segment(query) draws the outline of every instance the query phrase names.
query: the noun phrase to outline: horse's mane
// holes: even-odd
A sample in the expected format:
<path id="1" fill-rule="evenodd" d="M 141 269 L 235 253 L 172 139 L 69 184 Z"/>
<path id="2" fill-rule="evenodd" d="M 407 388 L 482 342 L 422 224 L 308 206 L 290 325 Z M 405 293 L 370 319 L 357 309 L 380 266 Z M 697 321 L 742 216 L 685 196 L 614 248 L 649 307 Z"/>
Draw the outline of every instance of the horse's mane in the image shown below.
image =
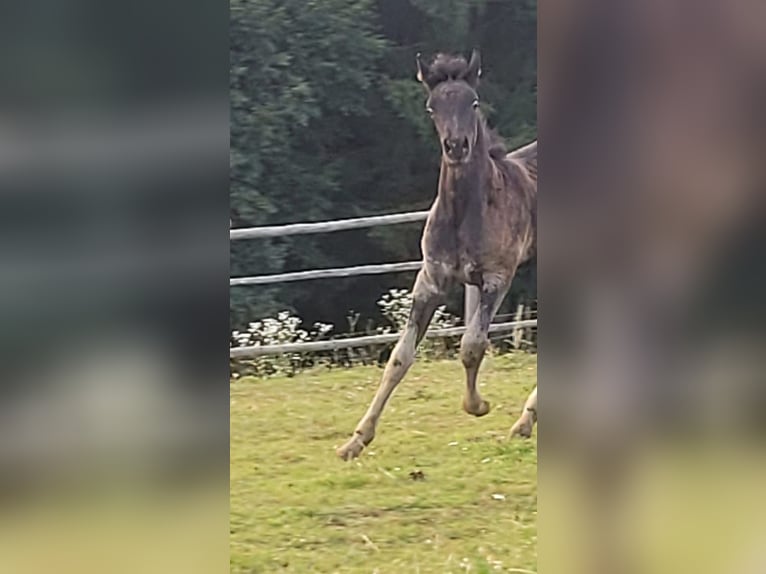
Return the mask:
<path id="1" fill-rule="evenodd" d="M 482 121 L 485 133 L 485 136 L 489 155 L 494 159 L 499 160 L 505 158 L 507 151 L 506 143 L 503 139 L 495 130 L 488 127 L 483 117 L 482 116 Z"/>

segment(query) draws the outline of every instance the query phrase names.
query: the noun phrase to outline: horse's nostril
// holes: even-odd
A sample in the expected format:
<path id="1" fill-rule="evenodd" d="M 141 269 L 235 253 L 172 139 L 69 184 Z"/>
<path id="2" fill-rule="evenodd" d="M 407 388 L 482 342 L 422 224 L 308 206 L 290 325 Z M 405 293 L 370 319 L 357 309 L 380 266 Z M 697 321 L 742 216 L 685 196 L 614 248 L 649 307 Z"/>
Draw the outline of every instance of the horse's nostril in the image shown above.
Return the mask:
<path id="1" fill-rule="evenodd" d="M 451 139 L 445 138 L 443 142 L 445 152 L 451 155 L 459 154 L 460 155 L 464 155 L 468 150 L 468 142 L 467 138 L 459 139 L 455 138 Z"/>

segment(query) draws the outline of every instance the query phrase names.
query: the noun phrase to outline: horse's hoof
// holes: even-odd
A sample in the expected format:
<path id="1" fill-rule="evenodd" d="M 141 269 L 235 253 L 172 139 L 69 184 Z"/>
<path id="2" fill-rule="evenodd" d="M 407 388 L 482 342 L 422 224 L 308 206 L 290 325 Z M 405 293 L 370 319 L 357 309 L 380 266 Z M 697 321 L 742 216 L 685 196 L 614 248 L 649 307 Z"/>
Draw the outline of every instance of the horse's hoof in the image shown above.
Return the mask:
<path id="1" fill-rule="evenodd" d="M 490 405 L 488 401 L 482 399 L 477 403 L 472 403 L 464 399 L 463 404 L 463 409 L 469 414 L 473 415 L 477 417 L 482 417 L 490 412 Z"/>
<path id="2" fill-rule="evenodd" d="M 342 459 L 348 461 L 355 459 L 360 455 L 365 446 L 359 434 L 354 434 L 354 436 L 342 446 L 336 449 L 337 456 Z"/>
<path id="3" fill-rule="evenodd" d="M 527 421 L 519 420 L 513 426 L 509 434 L 511 438 L 515 437 L 519 437 L 527 439 L 531 437 L 532 433 L 533 425 L 531 421 Z"/>

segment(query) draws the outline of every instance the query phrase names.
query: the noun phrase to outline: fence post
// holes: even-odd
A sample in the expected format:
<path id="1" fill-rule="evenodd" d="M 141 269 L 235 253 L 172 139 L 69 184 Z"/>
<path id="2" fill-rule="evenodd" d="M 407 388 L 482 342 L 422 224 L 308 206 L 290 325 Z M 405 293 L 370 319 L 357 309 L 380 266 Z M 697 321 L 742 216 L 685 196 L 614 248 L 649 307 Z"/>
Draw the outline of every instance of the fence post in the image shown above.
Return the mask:
<path id="1" fill-rule="evenodd" d="M 473 285 L 465 285 L 464 321 L 464 324 L 467 326 L 472 316 L 478 308 L 480 295 L 478 287 Z"/>
<path id="2" fill-rule="evenodd" d="M 524 337 L 524 329 L 519 327 L 518 327 L 513 330 L 512 335 L 512 343 L 513 347 L 517 350 L 521 348 Z M 523 304 L 519 303 L 512 321 L 516 322 L 521 321 L 523 318 L 525 308 Z"/>

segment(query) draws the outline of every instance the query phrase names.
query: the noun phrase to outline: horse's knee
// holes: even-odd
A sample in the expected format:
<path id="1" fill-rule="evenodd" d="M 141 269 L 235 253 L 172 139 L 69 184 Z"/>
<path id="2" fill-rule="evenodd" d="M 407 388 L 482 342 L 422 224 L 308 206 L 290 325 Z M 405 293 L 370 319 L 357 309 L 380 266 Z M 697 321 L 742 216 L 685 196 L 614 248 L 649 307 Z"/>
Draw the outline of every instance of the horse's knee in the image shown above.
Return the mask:
<path id="1" fill-rule="evenodd" d="M 404 348 L 397 346 L 392 353 L 389 360 L 389 365 L 397 369 L 407 369 L 414 363 L 415 357 L 415 350 L 408 348 Z"/>
<path id="2" fill-rule="evenodd" d="M 474 366 L 477 362 L 481 360 L 485 351 L 488 346 L 488 339 L 486 335 L 482 333 L 474 333 L 467 331 L 461 340 L 460 351 L 460 356 L 462 361 L 465 366 Z"/>
<path id="3" fill-rule="evenodd" d="M 534 416 L 536 420 L 537 406 L 537 387 L 535 387 L 528 397 L 526 402 L 524 406 L 525 410 L 529 411 L 534 413 Z"/>

